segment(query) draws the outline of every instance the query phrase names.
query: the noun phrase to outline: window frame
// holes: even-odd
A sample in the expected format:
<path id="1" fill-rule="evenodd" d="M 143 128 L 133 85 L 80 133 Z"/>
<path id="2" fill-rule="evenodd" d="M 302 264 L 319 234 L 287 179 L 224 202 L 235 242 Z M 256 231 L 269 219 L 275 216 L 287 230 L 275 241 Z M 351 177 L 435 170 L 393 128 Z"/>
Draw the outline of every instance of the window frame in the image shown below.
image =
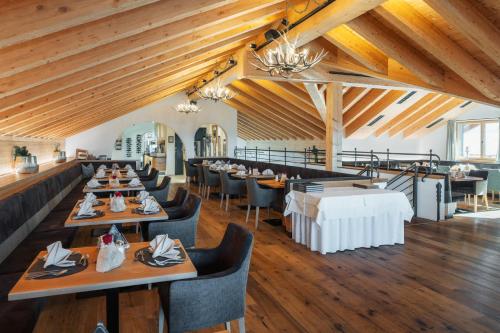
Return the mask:
<path id="1" fill-rule="evenodd" d="M 500 135 L 500 120 L 497 118 L 490 118 L 486 119 L 481 119 L 459 120 L 455 121 L 455 151 L 456 159 L 460 161 L 485 161 L 489 162 L 497 160 L 498 156 L 493 157 L 489 157 L 485 156 L 486 148 L 486 133 L 485 129 L 487 123 L 496 123 L 499 128 L 499 137 Z M 463 137 L 459 137 L 460 133 L 459 126 L 465 124 L 480 124 L 480 141 L 481 139 L 480 148 L 480 157 L 472 157 L 462 156 L 460 150 L 461 142 L 463 142 Z"/>

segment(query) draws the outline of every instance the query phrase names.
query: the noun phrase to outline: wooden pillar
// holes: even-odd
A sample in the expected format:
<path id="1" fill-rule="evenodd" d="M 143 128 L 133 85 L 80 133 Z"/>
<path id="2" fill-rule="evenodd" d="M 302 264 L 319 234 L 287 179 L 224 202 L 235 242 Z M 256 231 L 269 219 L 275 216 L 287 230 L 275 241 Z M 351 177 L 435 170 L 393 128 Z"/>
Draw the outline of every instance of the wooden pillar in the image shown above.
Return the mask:
<path id="1" fill-rule="evenodd" d="M 326 162 L 325 169 L 329 171 L 335 170 L 339 167 L 341 167 L 341 158 L 336 155 L 342 151 L 343 126 L 342 121 L 342 108 L 343 104 L 342 97 L 342 84 L 333 82 L 327 84 L 326 93 L 326 134 L 325 138 Z"/>

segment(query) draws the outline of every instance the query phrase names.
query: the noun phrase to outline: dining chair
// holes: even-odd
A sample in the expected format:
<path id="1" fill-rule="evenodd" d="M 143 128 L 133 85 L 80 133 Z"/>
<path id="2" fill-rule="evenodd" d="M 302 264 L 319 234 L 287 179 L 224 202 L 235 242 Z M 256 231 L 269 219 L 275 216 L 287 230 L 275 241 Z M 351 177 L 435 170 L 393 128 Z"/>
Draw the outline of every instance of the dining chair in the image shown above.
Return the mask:
<path id="1" fill-rule="evenodd" d="M 157 169 L 153 168 L 152 167 L 150 174 L 146 177 L 140 178 L 140 179 L 146 190 L 147 191 L 153 190 L 157 185 L 159 175 L 159 171 Z"/>
<path id="2" fill-rule="evenodd" d="M 158 186 L 153 188 L 148 191 L 150 195 L 152 195 L 160 205 L 168 203 L 167 202 L 171 181 L 171 177 L 167 176 L 164 176 L 161 183 Z"/>
<path id="3" fill-rule="evenodd" d="M 158 290 L 160 298 L 159 325 L 159 332 L 163 332 L 164 320 L 166 314 L 169 333 L 177 333 L 211 327 L 225 322 L 226 328 L 230 332 L 230 321 L 238 319 L 239 333 L 245 333 L 245 320 L 246 290 L 253 243 L 253 235 L 245 228 L 236 224 L 230 223 L 227 227 L 222 241 L 216 248 L 208 249 L 188 249 L 187 252 L 198 273 L 198 277 L 191 279 L 181 280 L 160 284 Z"/>
<path id="4" fill-rule="evenodd" d="M 168 234 L 169 237 L 173 239 L 179 239 L 185 248 L 189 248 L 195 246 L 196 231 L 200 213 L 201 203 L 201 198 L 195 194 L 190 194 L 182 206 L 182 217 L 170 219 L 163 221 L 145 222 L 141 222 L 141 233 L 143 241 L 150 241 L 160 234 Z"/>
<path id="5" fill-rule="evenodd" d="M 250 212 L 252 206 L 256 207 L 255 228 L 258 229 L 259 215 L 259 208 L 264 207 L 268 209 L 268 217 L 269 215 L 269 211 L 272 204 L 277 198 L 278 194 L 276 189 L 271 189 L 260 187 L 257 181 L 256 177 L 250 176 L 246 178 L 246 183 L 248 204 L 246 218 L 245 222 L 248 223 L 249 216 Z"/>
<path id="6" fill-rule="evenodd" d="M 244 180 L 232 178 L 229 176 L 228 172 L 222 170 L 219 172 L 220 178 L 221 192 L 221 196 L 220 209 L 222 207 L 225 195 L 226 201 L 225 211 L 229 211 L 228 210 L 229 199 L 231 195 L 238 195 L 241 199 L 241 196 L 245 194 L 246 191 L 245 182 Z"/>
<path id="7" fill-rule="evenodd" d="M 186 200 L 188 195 L 188 191 L 185 189 L 181 187 L 180 186 L 177 190 L 173 200 L 168 201 L 162 204 L 161 205 L 169 216 L 169 218 L 176 218 L 179 216 L 182 209 L 183 205 Z"/>
<path id="8" fill-rule="evenodd" d="M 216 173 L 210 171 L 209 166 L 203 166 L 203 173 L 206 189 L 205 194 L 205 198 L 209 199 L 210 193 L 211 188 L 215 187 L 219 187 L 220 189 L 220 176 Z"/>
<path id="9" fill-rule="evenodd" d="M 453 191 L 461 193 L 464 195 L 464 200 L 470 204 L 469 196 L 473 196 L 473 202 L 474 212 L 477 212 L 478 196 L 482 196 L 487 210 L 489 207 L 487 194 L 488 182 L 488 170 L 470 170 L 468 176 L 482 178 L 482 181 L 475 181 L 459 182 L 454 185 Z"/>
<path id="10" fill-rule="evenodd" d="M 142 170 L 137 170 L 136 173 L 139 177 L 146 177 L 149 173 L 151 165 L 148 161 Z"/>
<path id="11" fill-rule="evenodd" d="M 198 172 L 196 167 L 192 165 L 186 160 L 185 162 L 184 160 L 184 164 L 186 176 L 186 183 L 188 187 L 188 191 L 190 186 L 190 185 L 194 178 L 197 178 Z"/>
<path id="12" fill-rule="evenodd" d="M 491 200 L 492 202 L 496 201 L 496 193 L 499 192 L 500 194 L 500 170 L 498 169 L 488 169 L 488 190 L 491 194 Z"/>
<path id="13" fill-rule="evenodd" d="M 205 179 L 203 170 L 203 166 L 198 164 L 197 166 L 196 164 L 198 182 L 199 186 L 198 190 L 198 194 L 200 194 L 202 198 L 204 197 L 205 189 L 206 188 L 205 183 Z"/>

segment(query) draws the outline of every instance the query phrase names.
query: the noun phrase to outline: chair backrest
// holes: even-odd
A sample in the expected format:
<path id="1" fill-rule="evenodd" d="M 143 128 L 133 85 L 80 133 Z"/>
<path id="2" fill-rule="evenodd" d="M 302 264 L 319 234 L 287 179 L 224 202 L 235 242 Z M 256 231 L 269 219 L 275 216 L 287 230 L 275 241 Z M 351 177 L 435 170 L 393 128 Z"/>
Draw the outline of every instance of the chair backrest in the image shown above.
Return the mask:
<path id="1" fill-rule="evenodd" d="M 164 176 L 161 183 L 160 184 L 156 189 L 157 190 L 162 190 L 166 188 L 170 185 L 171 179 L 172 178 L 168 176 Z"/>
<path id="2" fill-rule="evenodd" d="M 183 204 L 183 209 L 185 212 L 183 219 L 194 218 L 197 220 L 199 216 L 200 212 L 201 204 L 201 198 L 198 196 L 193 194 L 189 194 Z"/>
<path id="3" fill-rule="evenodd" d="M 219 171 L 220 180 L 221 188 L 221 192 L 225 194 L 228 193 L 229 193 L 230 185 L 230 181 L 228 173 L 226 171 L 220 170 L 222 171 Z"/>
<path id="4" fill-rule="evenodd" d="M 218 174 L 211 172 L 209 166 L 203 166 L 203 171 L 205 184 L 208 186 L 216 186 L 220 185 L 220 179 Z"/>
<path id="5" fill-rule="evenodd" d="M 184 161 L 185 170 L 186 174 L 186 176 L 192 177 L 197 176 L 197 172 L 198 172 L 196 167 L 191 165 L 190 165 L 188 161 Z"/>
<path id="6" fill-rule="evenodd" d="M 203 184 L 205 184 L 205 180 L 203 166 L 201 165 L 196 165 L 197 173 L 198 177 L 198 181 Z"/>
<path id="7" fill-rule="evenodd" d="M 248 202 L 251 206 L 265 207 L 269 207 L 272 202 L 275 198 L 275 191 L 272 189 L 268 189 L 262 188 L 258 185 L 256 177 L 246 177 L 247 194 Z"/>
<path id="8" fill-rule="evenodd" d="M 185 203 L 187 196 L 188 192 L 185 188 L 179 187 L 177 190 L 173 200 L 175 202 L 175 206 L 181 206 Z"/>
<path id="9" fill-rule="evenodd" d="M 472 170 L 469 172 L 469 176 L 474 177 L 479 177 L 484 179 L 485 180 L 489 179 L 488 178 L 488 171 L 486 170 Z"/>
<path id="10" fill-rule="evenodd" d="M 253 244 L 253 234 L 246 228 L 237 224 L 229 223 L 227 227 L 223 238 L 217 249 L 218 249 L 218 258 L 217 260 L 219 268 L 224 270 L 237 271 L 241 270 L 242 278 L 244 278 L 244 283 L 245 287 L 248 274 L 249 266 Z"/>

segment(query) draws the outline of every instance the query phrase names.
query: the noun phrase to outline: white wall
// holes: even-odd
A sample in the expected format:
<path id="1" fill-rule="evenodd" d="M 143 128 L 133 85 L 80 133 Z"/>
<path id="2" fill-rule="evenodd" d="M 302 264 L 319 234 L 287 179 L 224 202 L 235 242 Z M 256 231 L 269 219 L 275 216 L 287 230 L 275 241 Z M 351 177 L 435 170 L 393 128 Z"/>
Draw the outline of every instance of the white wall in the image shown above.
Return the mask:
<path id="1" fill-rule="evenodd" d="M 88 149 L 93 155 L 105 154 L 110 156 L 114 146 L 115 139 L 120 136 L 124 130 L 133 124 L 137 124 L 152 121 L 160 122 L 173 129 L 182 140 L 186 150 L 187 158 L 194 157 L 194 135 L 198 127 L 210 123 L 217 124 L 225 130 L 228 136 L 228 154 L 232 157 L 237 138 L 237 114 L 235 110 L 222 103 L 215 103 L 207 101 L 199 101 L 198 105 L 203 109 L 197 114 L 182 114 L 174 110 L 176 105 L 186 100 L 184 93 L 179 93 L 120 117 L 112 120 L 70 137 L 66 139 L 66 148 L 68 156 L 74 155 L 76 148 Z"/>

